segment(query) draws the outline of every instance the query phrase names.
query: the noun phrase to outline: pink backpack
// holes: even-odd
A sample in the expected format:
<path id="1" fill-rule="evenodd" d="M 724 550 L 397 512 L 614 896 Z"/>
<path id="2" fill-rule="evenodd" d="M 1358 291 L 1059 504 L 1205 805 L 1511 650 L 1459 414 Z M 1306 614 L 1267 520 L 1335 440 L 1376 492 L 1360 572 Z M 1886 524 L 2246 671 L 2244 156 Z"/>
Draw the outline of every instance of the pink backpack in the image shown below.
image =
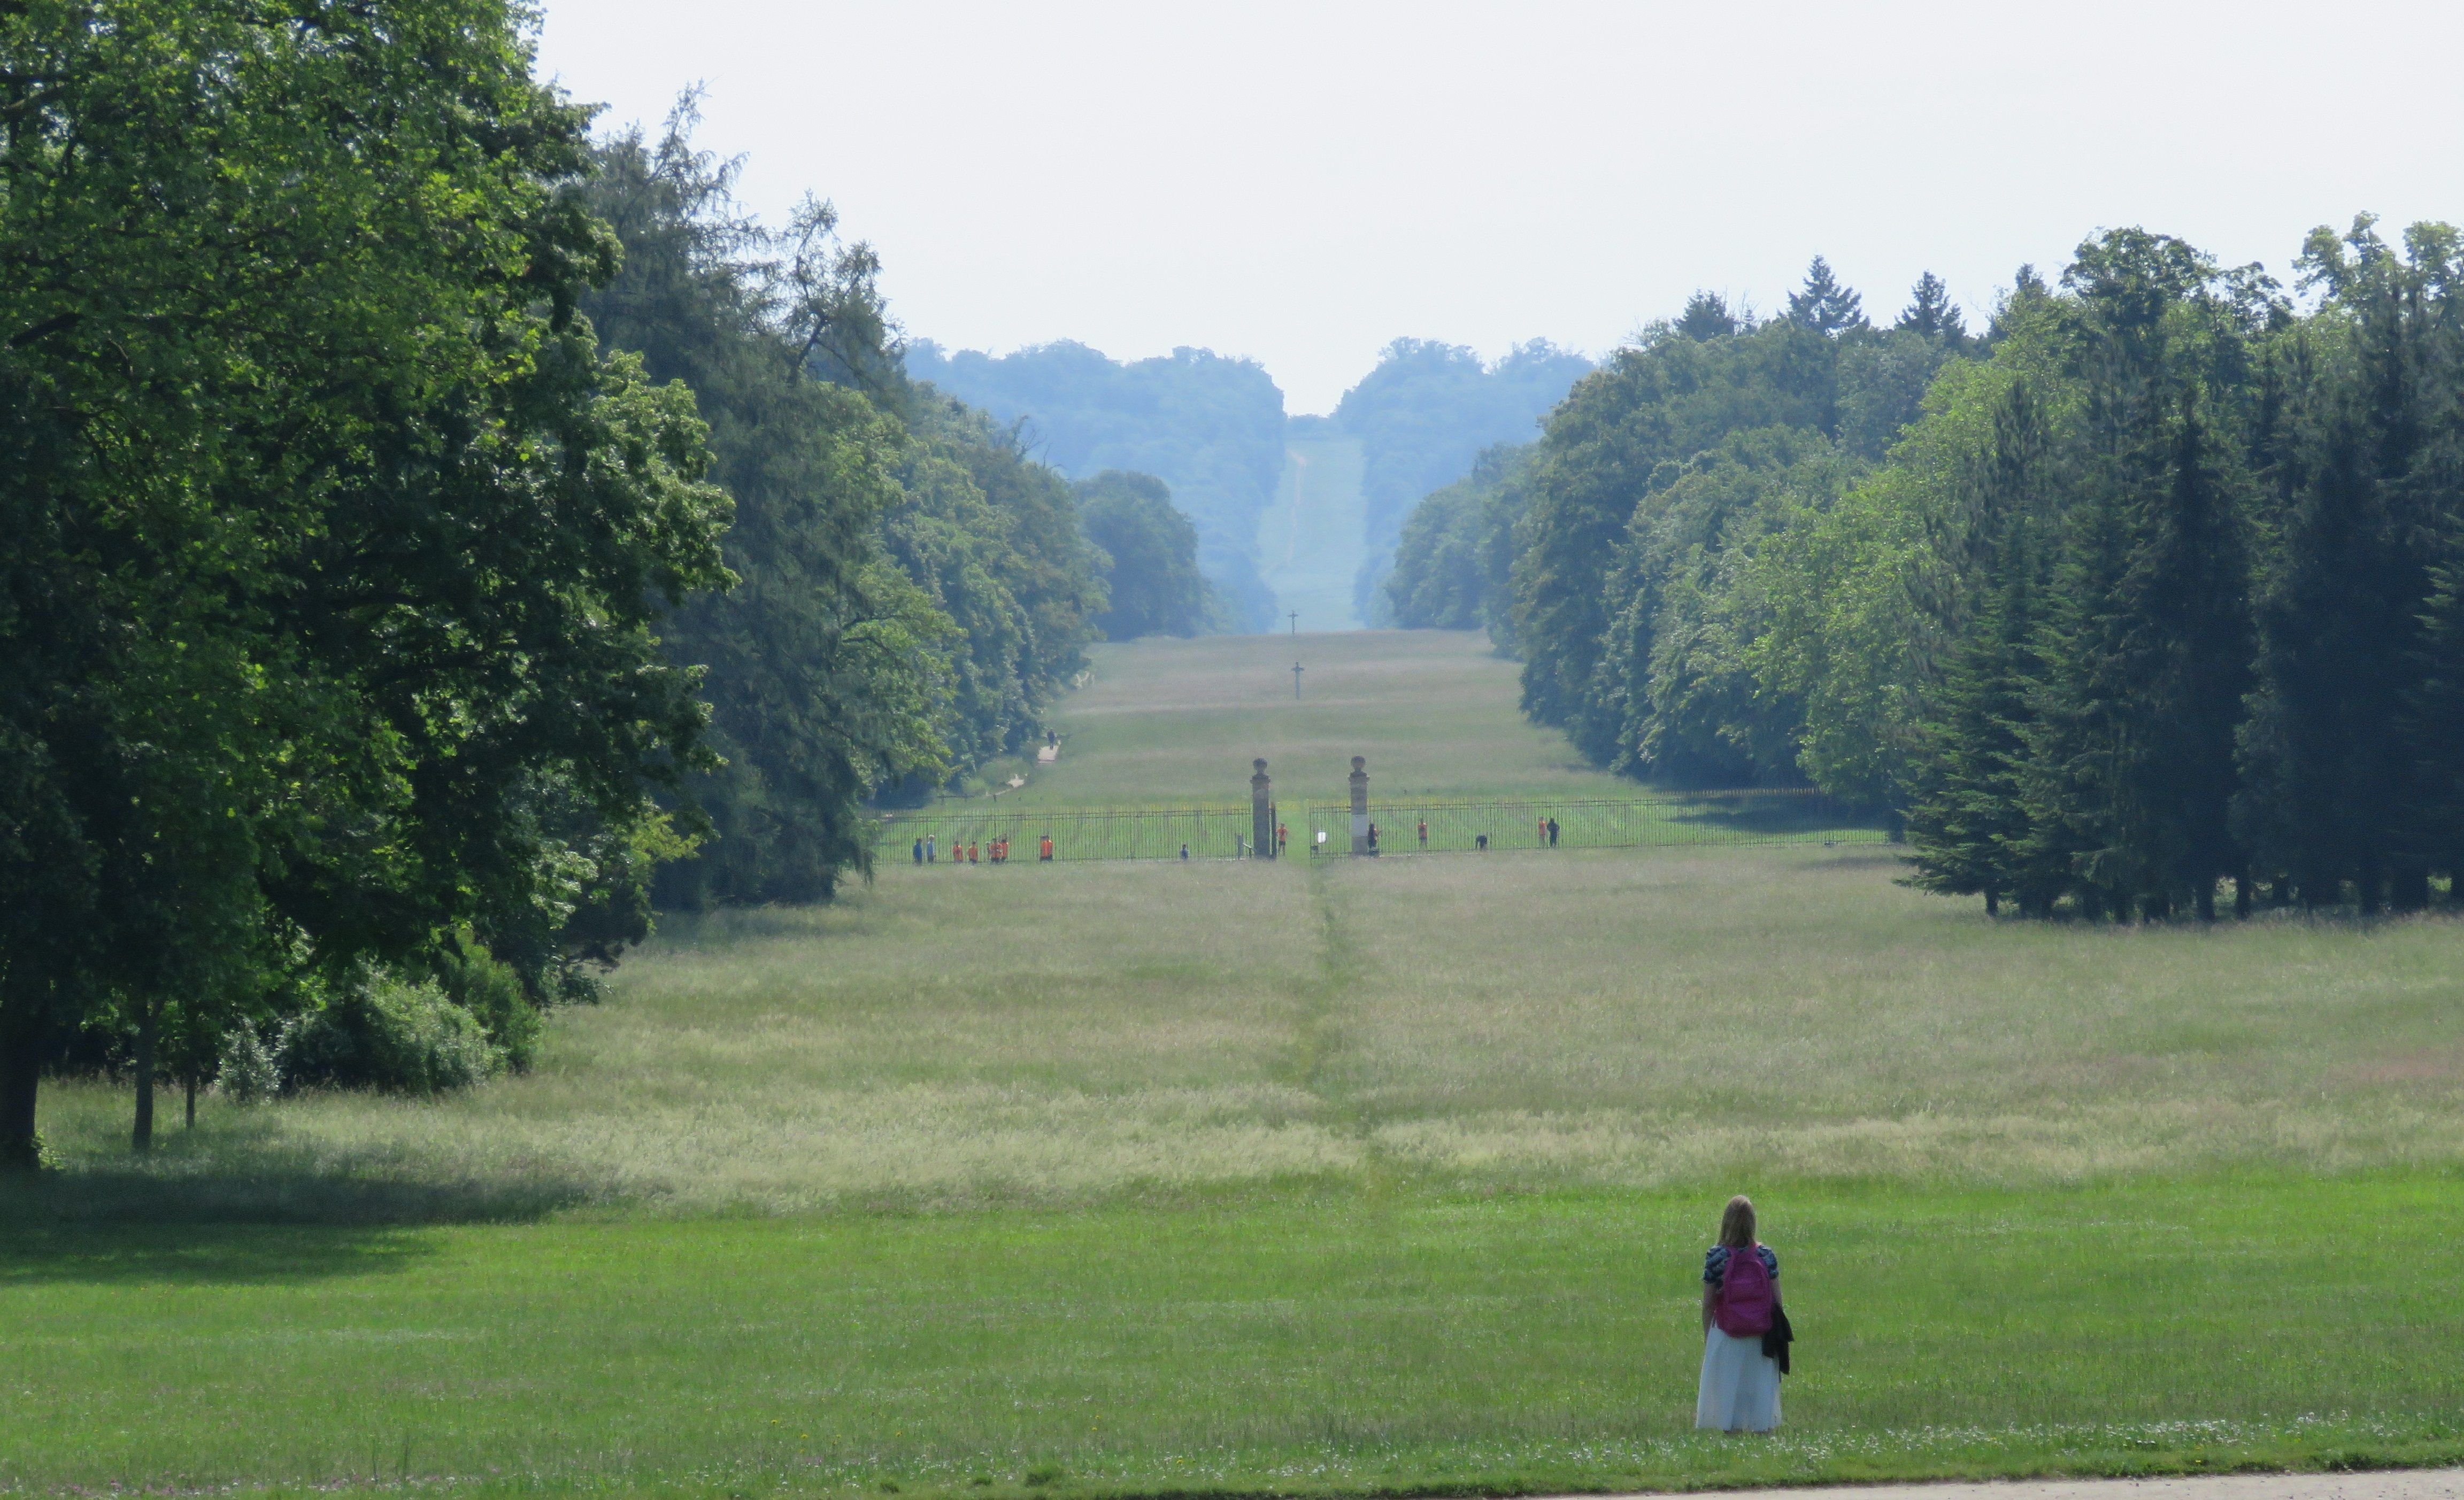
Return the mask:
<path id="1" fill-rule="evenodd" d="M 1728 1336 L 1741 1337 L 1763 1335 L 1771 1330 L 1775 1297 L 1772 1279 L 1756 1248 L 1731 1250 L 1727 1256 L 1714 1312 L 1716 1325 Z"/>

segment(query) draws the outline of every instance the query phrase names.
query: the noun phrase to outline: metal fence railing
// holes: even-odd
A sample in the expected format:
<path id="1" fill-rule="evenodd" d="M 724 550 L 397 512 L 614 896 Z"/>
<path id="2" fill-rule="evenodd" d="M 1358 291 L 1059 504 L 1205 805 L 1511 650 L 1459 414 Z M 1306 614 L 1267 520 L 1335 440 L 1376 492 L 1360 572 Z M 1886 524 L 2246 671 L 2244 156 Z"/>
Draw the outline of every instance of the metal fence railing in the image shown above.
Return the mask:
<path id="1" fill-rule="evenodd" d="M 1378 832 L 1381 855 L 1547 848 L 1547 823 L 1557 820 L 1557 847 L 1586 848 L 1771 843 L 1881 843 L 1888 835 L 1871 818 L 1816 791 L 1758 789 L 1702 793 L 1657 793 L 1619 798 L 1475 800 L 1372 799 L 1370 817 Z M 1056 860 L 1177 859 L 1185 846 L 1192 859 L 1225 859 L 1247 853 L 1253 816 L 1247 804 L 1163 809 L 1015 810 L 948 803 L 887 815 L 872 826 L 877 859 L 905 859 L 915 841 L 931 835 L 937 860 L 947 861 L 953 849 L 972 846 L 987 860 L 998 840 L 1008 839 L 1010 863 L 1034 862 L 1043 837 L 1051 837 Z M 1335 856 L 1350 852 L 1350 811 L 1347 803 L 1313 800 L 1279 808 L 1292 855 Z"/>
<path id="2" fill-rule="evenodd" d="M 1545 848 L 1551 846 L 1548 824 L 1557 822 L 1556 847 L 1589 848 L 1765 843 L 1884 842 L 1889 835 L 1875 820 L 1816 791 L 1790 789 L 1756 789 L 1737 791 L 1657 793 L 1637 797 L 1465 801 L 1414 800 L 1373 801 L 1369 815 L 1382 854 Z M 1309 802 L 1303 811 L 1308 834 L 1295 825 L 1291 838 L 1318 856 L 1349 855 L 1351 816 L 1348 803 Z"/>
<path id="3" fill-rule="evenodd" d="M 933 836 L 936 859 L 947 860 L 954 846 L 973 845 L 985 859 L 996 840 L 1008 839 L 1010 863 L 1035 862 L 1042 838 L 1052 838 L 1055 860 L 1176 859 L 1185 844 L 1192 858 L 1235 858 L 1235 839 L 1247 840 L 1253 816 L 1248 805 L 1170 809 L 1111 809 L 1041 812 L 942 804 L 888 815 L 878 823 L 875 835 L 876 859 L 906 859 L 915 840 Z"/>

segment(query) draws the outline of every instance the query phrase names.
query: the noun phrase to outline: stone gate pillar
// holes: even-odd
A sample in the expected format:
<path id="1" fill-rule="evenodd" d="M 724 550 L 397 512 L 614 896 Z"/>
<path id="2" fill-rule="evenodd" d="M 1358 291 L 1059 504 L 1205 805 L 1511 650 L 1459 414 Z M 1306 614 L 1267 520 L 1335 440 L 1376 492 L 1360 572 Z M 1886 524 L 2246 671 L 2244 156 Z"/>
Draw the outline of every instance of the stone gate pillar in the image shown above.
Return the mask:
<path id="1" fill-rule="evenodd" d="M 1270 781 L 1266 772 L 1267 762 L 1263 757 L 1253 761 L 1254 772 L 1250 780 L 1253 808 L 1252 858 L 1275 858 L 1273 812 L 1270 796 Z"/>
<path id="2" fill-rule="evenodd" d="M 1350 786 L 1352 824 L 1351 837 L 1351 853 L 1355 856 L 1363 856 L 1369 853 L 1368 774 L 1365 771 L 1365 757 L 1355 755 L 1352 759 L 1352 769 L 1349 779 Z"/>

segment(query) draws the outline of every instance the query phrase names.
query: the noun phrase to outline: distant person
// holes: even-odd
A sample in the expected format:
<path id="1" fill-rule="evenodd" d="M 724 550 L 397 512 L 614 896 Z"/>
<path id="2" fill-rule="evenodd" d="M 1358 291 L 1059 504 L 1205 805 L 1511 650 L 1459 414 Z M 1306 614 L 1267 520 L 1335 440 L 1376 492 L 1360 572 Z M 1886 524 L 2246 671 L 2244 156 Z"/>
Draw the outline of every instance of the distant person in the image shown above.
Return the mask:
<path id="1" fill-rule="evenodd" d="M 1042 837 L 1039 847 L 1039 861 L 1049 862 L 1054 859 L 1054 847 L 1052 839 L 1048 833 Z"/>
<path id="2" fill-rule="evenodd" d="M 1536 837 L 1540 843 L 1545 844 L 1547 840 L 1548 831 L 1548 819 L 1544 817 L 1536 821 Z"/>
<path id="3" fill-rule="evenodd" d="M 1429 832 L 1425 817 L 1418 820 L 1417 831 L 1419 847 L 1424 851 L 1428 848 Z"/>
<path id="4" fill-rule="evenodd" d="M 1375 854 L 1378 850 L 1379 836 L 1377 826 L 1373 822 L 1368 825 L 1367 834 L 1367 849 L 1369 853 Z"/>
<path id="5" fill-rule="evenodd" d="M 1287 851 L 1288 830 L 1286 824 L 1278 822 L 1275 829 L 1276 851 L 1279 856 Z"/>
<path id="6" fill-rule="evenodd" d="M 1191 859 L 1189 848 L 1186 842 L 1182 842 L 1179 847 L 1178 857 L 1181 861 L 1186 862 Z"/>
<path id="7" fill-rule="evenodd" d="M 1553 815 L 1547 819 L 1545 825 L 1548 847 L 1554 848 L 1559 844 L 1560 825 Z"/>
<path id="8" fill-rule="evenodd" d="M 1718 1243 L 1706 1252 L 1703 1274 L 1702 1319 L 1705 1341 L 1698 1390 L 1696 1428 L 1733 1432 L 1772 1430 L 1781 1422 L 1780 1380 L 1785 1365 L 1788 1330 L 1777 1285 L 1779 1268 L 1776 1255 L 1756 1239 L 1756 1212 L 1747 1196 L 1731 1198 L 1723 1214 Z"/>
<path id="9" fill-rule="evenodd" d="M 925 861 L 924 840 L 920 837 L 913 842 L 913 862 L 920 867 Z"/>
<path id="10" fill-rule="evenodd" d="M 1057 732 L 1047 728 L 1046 735 L 1046 742 L 1048 746 L 1057 747 Z"/>
<path id="11" fill-rule="evenodd" d="M 924 855 L 925 862 L 929 864 L 935 862 L 936 855 L 935 839 L 934 836 L 928 834 L 924 840 Z"/>
<path id="12" fill-rule="evenodd" d="M 967 859 L 970 864 L 976 864 L 980 862 L 980 845 L 976 841 L 970 840 L 967 847 Z"/>
<path id="13" fill-rule="evenodd" d="M 1476 834 L 1476 850 L 1485 852 L 1488 846 L 1488 836 L 1485 833 Z"/>

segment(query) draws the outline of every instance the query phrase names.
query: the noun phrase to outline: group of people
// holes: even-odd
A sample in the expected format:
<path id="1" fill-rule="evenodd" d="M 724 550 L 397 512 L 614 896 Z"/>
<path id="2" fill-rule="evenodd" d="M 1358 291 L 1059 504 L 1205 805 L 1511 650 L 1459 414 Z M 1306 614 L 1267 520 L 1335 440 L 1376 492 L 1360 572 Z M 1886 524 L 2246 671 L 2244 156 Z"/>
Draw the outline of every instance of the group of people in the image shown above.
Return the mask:
<path id="1" fill-rule="evenodd" d="M 1008 862 L 1012 841 L 1006 837 L 999 837 L 987 841 L 953 841 L 947 849 L 953 865 L 974 864 L 987 861 L 998 864 Z M 919 865 L 938 862 L 939 850 L 935 836 L 927 834 L 914 840 L 912 852 L 913 862 Z M 1037 847 L 1038 862 L 1051 862 L 1054 858 L 1054 844 L 1049 833 L 1040 838 Z"/>

